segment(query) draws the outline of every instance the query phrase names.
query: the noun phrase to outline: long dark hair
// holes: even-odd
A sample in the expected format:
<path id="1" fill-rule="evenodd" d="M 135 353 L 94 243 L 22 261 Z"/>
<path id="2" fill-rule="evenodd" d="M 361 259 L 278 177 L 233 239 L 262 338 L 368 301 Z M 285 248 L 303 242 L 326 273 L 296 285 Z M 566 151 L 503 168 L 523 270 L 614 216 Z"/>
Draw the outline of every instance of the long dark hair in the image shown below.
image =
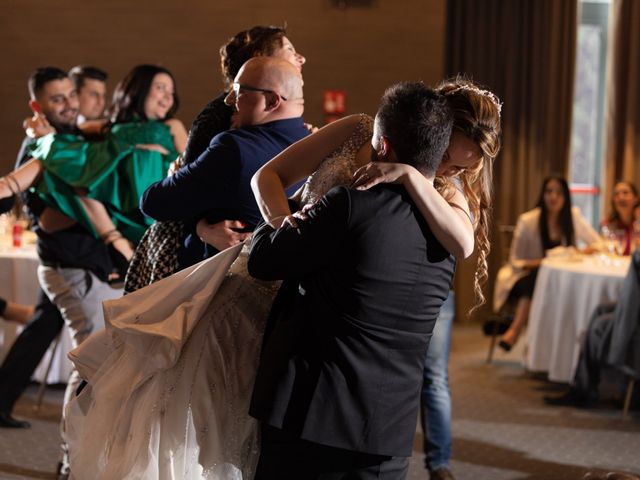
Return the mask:
<path id="1" fill-rule="evenodd" d="M 150 90 L 154 77 L 158 74 L 163 73 L 168 75 L 173 81 L 174 85 L 173 104 L 171 108 L 167 113 L 165 119 L 171 118 L 177 110 L 179 106 L 179 99 L 175 79 L 171 72 L 162 66 L 143 64 L 135 67 L 117 85 L 113 95 L 113 100 L 110 109 L 109 119 L 111 124 L 124 123 L 135 121 L 144 121 L 148 120 L 144 110 L 145 101 Z"/>
<path id="2" fill-rule="evenodd" d="M 544 179 L 536 207 L 540 208 L 539 228 L 543 250 L 547 250 L 553 247 L 554 243 L 550 240 L 548 225 L 548 214 L 544 199 L 544 193 L 547 186 L 550 182 L 554 180 L 559 183 L 564 197 L 564 202 L 558 218 L 559 224 L 561 228 L 563 237 L 562 241 L 565 246 L 575 245 L 574 231 L 571 211 L 572 209 L 571 197 L 568 184 L 566 180 L 559 176 L 550 176 Z"/>

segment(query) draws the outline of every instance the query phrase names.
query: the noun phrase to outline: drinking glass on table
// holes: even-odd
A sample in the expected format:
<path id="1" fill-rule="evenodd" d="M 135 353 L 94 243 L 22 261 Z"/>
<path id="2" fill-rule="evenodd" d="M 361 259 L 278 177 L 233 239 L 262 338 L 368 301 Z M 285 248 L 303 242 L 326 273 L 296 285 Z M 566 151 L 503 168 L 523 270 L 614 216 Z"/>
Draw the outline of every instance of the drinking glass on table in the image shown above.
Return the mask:
<path id="1" fill-rule="evenodd" d="M 633 223 L 632 235 L 631 240 L 630 253 L 632 254 L 636 249 L 640 248 L 640 220 L 635 220 Z"/>
<path id="2" fill-rule="evenodd" d="M 625 230 L 621 229 L 616 229 L 605 225 L 602 227 L 601 231 L 605 244 L 606 251 L 611 254 L 615 254 L 620 256 L 624 254 L 626 246 L 627 239 Z"/>

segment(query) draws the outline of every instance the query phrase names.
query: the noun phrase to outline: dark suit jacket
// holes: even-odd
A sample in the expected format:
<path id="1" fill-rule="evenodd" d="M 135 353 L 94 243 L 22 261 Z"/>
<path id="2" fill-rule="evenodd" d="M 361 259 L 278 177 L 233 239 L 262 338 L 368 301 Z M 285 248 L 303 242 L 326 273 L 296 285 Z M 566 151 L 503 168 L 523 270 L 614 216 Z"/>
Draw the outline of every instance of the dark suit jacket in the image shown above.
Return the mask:
<path id="1" fill-rule="evenodd" d="M 340 187 L 332 189 L 310 213 L 310 219 L 300 225 L 299 232 L 293 229 L 274 230 L 263 224 L 255 230 L 248 272 L 261 279 L 300 279 L 296 294 L 279 314 L 266 339 L 255 385 L 250 413 L 258 419 L 306 440 L 325 445 L 366 453 L 395 456 L 410 456 L 416 424 L 425 354 L 440 307 L 448 295 L 455 262 L 436 240 L 402 187 L 380 186 L 368 191 L 358 191 Z"/>
<path id="2" fill-rule="evenodd" d="M 203 218 L 212 223 L 227 219 L 244 221 L 247 226 L 246 231 L 252 231 L 261 217 L 250 184 L 252 176 L 268 161 L 293 143 L 308 135 L 303 119 L 298 117 L 226 131 L 217 135 L 212 139 L 208 148 L 194 161 L 186 165 L 173 175 L 151 185 L 142 196 L 140 203 L 142 212 L 158 221 L 177 220 L 184 221 L 187 234 L 179 255 L 180 268 L 189 266 L 217 253 L 213 247 L 205 246 L 195 234 L 196 222 Z"/>

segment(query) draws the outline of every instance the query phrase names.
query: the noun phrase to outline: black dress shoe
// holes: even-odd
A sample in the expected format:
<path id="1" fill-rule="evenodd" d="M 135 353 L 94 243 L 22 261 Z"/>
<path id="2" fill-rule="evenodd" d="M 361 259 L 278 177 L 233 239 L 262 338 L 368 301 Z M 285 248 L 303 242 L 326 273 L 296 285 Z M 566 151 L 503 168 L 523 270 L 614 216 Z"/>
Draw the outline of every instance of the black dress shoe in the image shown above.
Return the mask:
<path id="1" fill-rule="evenodd" d="M 503 340 L 500 340 L 498 344 L 498 346 L 506 352 L 508 352 L 512 349 L 512 345 Z"/>
<path id="2" fill-rule="evenodd" d="M 68 480 L 70 475 L 69 467 L 65 465 L 62 461 L 59 461 L 57 467 L 56 475 L 56 480 Z"/>
<path id="3" fill-rule="evenodd" d="M 430 475 L 429 479 L 432 480 L 455 480 L 455 478 L 452 473 L 448 468 L 444 467 L 433 470 L 434 471 L 430 471 Z"/>
<path id="4" fill-rule="evenodd" d="M 570 389 L 565 394 L 558 396 L 544 396 L 543 398 L 545 403 L 554 406 L 567 406 L 585 408 L 593 407 L 597 403 L 597 399 L 588 394 L 585 394 L 575 389 Z"/>
<path id="5" fill-rule="evenodd" d="M 8 413 L 0 412 L 0 428 L 24 428 L 22 429 L 30 428 L 31 426 L 30 422 L 18 420 L 14 418 Z"/>
<path id="6" fill-rule="evenodd" d="M 497 335 L 502 335 L 507 331 L 513 320 L 513 315 L 508 315 L 502 316 L 498 315 L 494 315 L 483 323 L 483 333 L 488 336 Z"/>

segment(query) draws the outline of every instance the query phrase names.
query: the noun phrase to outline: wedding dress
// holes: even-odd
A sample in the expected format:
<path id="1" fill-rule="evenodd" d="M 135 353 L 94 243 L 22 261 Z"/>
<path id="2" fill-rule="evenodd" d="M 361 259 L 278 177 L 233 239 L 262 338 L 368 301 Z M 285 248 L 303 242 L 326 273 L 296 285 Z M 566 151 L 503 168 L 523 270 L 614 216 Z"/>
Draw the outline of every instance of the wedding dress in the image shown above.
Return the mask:
<path id="1" fill-rule="evenodd" d="M 124 297 L 104 303 L 106 332 L 92 337 L 69 355 L 89 385 L 66 407 L 72 479 L 248 480 L 253 477 L 259 453 L 258 425 L 247 413 L 258 362 L 265 320 L 279 284 L 256 280 L 247 274 L 248 247 L 239 245 Z M 362 115 L 359 124 L 348 140 L 324 161 L 304 185 L 301 200 L 303 205 L 315 202 L 333 186 L 349 183 L 356 168 L 355 155 L 372 134 L 372 118 Z"/>

